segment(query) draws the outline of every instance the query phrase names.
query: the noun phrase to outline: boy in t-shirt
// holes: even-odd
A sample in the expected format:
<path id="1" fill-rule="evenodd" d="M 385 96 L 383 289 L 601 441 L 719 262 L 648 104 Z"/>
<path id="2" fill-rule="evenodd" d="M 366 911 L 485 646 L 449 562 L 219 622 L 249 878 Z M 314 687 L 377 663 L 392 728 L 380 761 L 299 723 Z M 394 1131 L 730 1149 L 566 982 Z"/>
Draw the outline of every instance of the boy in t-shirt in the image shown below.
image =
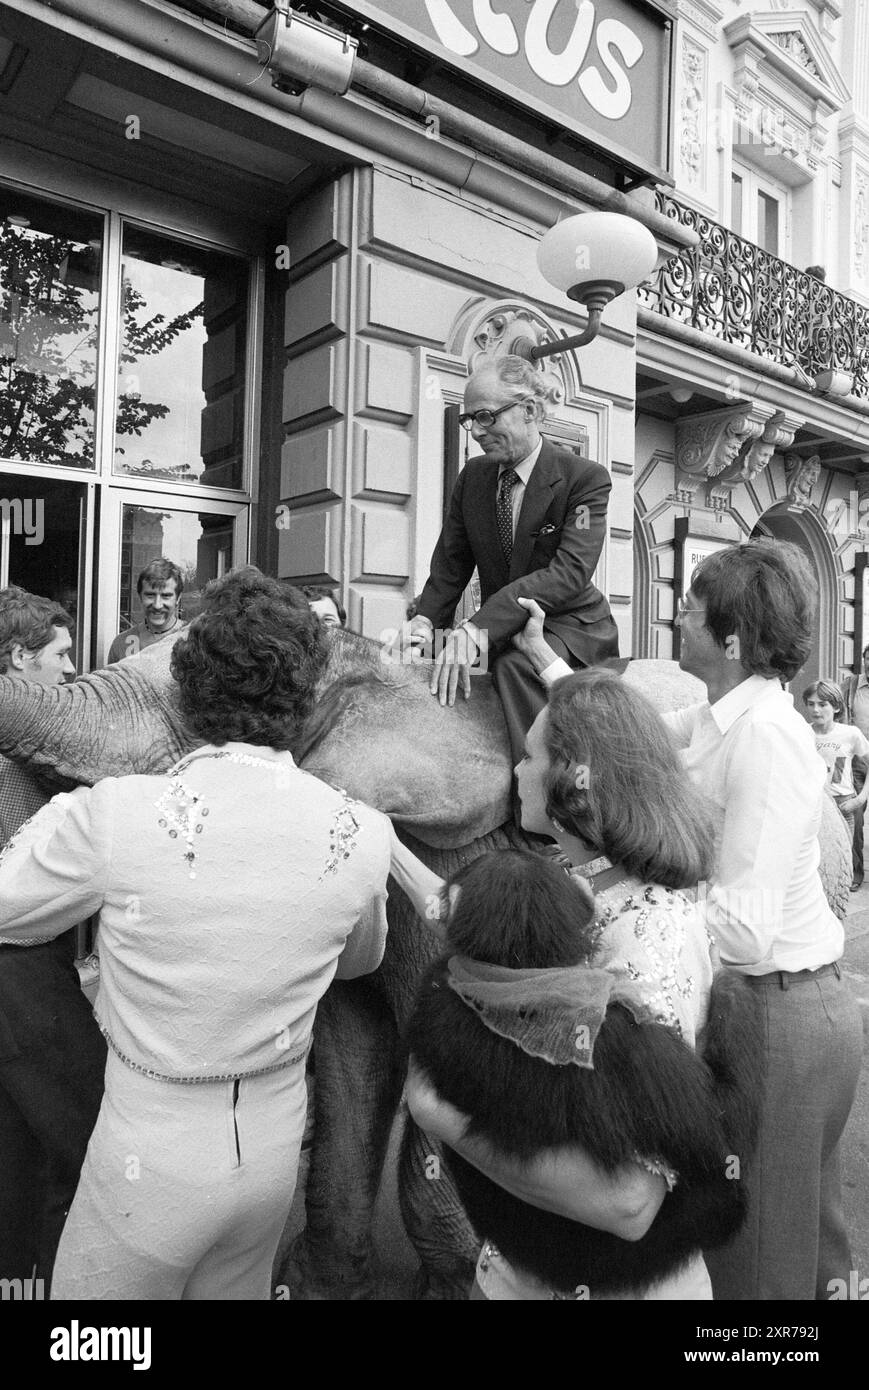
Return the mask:
<path id="1" fill-rule="evenodd" d="M 827 767 L 827 789 L 834 799 L 848 826 L 853 844 L 854 812 L 858 806 L 865 806 L 869 790 L 869 779 L 858 795 L 855 790 L 852 767 L 853 757 L 869 755 L 869 742 L 857 726 L 842 723 L 845 707 L 843 692 L 835 682 L 821 680 L 812 683 L 803 691 L 802 698 L 815 734 L 816 746 Z"/>

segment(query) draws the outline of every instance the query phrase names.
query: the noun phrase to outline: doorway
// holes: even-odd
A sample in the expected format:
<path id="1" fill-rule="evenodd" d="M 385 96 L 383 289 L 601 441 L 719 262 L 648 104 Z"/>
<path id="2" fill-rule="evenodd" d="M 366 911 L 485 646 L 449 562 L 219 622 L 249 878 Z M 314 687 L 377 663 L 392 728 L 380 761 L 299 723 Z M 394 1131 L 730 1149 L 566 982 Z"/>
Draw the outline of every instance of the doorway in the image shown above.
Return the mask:
<path id="1" fill-rule="evenodd" d="M 806 686 L 818 679 L 838 680 L 836 628 L 836 578 L 832 559 L 821 538 L 814 533 L 816 524 L 810 514 L 791 508 L 789 503 L 780 503 L 762 515 L 752 533 L 752 538 L 766 536 L 795 544 L 806 555 L 818 584 L 819 598 L 812 634 L 812 647 L 807 662 L 789 685 L 794 698 L 795 708 L 804 713 L 801 695 Z"/>

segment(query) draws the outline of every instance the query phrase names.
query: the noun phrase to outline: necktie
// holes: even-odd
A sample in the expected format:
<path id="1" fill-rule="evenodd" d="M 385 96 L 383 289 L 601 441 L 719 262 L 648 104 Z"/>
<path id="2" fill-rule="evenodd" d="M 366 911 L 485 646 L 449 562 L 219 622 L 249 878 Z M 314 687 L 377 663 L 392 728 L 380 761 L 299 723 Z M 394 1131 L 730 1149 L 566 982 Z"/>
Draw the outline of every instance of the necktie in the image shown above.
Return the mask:
<path id="1" fill-rule="evenodd" d="M 508 468 L 501 475 L 496 506 L 496 516 L 498 533 L 502 549 L 508 566 L 511 560 L 513 545 L 513 510 L 512 497 L 513 489 L 520 479 L 514 468 Z"/>

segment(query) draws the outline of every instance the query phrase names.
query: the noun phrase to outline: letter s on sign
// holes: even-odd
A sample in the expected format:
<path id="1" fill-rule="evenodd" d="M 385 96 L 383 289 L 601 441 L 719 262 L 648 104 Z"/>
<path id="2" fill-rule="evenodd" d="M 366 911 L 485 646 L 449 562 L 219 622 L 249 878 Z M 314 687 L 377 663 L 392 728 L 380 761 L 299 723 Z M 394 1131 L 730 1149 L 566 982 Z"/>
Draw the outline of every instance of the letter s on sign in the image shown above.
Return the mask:
<path id="1" fill-rule="evenodd" d="M 618 120 L 628 112 L 632 97 L 630 82 L 614 56 L 612 50 L 619 50 L 627 68 L 634 67 L 644 52 L 642 42 L 626 25 L 617 20 L 609 18 L 600 22 L 597 31 L 596 42 L 601 61 L 616 84 L 613 90 L 606 86 L 597 68 L 592 66 L 580 75 L 578 83 L 585 97 L 598 113 L 611 120 Z"/>

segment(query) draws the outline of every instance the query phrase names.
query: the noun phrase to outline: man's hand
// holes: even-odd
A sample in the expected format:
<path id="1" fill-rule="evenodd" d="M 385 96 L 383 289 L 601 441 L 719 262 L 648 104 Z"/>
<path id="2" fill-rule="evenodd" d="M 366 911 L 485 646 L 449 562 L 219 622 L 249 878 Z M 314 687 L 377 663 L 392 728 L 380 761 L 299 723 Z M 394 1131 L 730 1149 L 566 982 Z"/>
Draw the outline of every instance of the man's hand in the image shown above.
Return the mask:
<path id="1" fill-rule="evenodd" d="M 465 628 L 458 628 L 448 633 L 433 667 L 430 684 L 430 693 L 438 695 L 440 705 L 454 705 L 459 682 L 466 700 L 471 695 L 471 668 L 478 652 L 477 646 Z"/>
<path id="2" fill-rule="evenodd" d="M 558 658 L 558 654 L 549 646 L 544 637 L 543 628 L 545 613 L 541 606 L 533 599 L 518 598 L 517 602 L 528 611 L 529 616 L 524 628 L 512 636 L 513 645 L 531 662 L 537 675 Z"/>
<path id="3" fill-rule="evenodd" d="M 417 650 L 423 656 L 426 647 L 430 645 L 433 637 L 433 626 L 427 618 L 418 615 L 412 619 L 404 622 L 397 632 L 388 649 L 389 654 L 400 658 L 403 652 L 409 649 Z"/>

